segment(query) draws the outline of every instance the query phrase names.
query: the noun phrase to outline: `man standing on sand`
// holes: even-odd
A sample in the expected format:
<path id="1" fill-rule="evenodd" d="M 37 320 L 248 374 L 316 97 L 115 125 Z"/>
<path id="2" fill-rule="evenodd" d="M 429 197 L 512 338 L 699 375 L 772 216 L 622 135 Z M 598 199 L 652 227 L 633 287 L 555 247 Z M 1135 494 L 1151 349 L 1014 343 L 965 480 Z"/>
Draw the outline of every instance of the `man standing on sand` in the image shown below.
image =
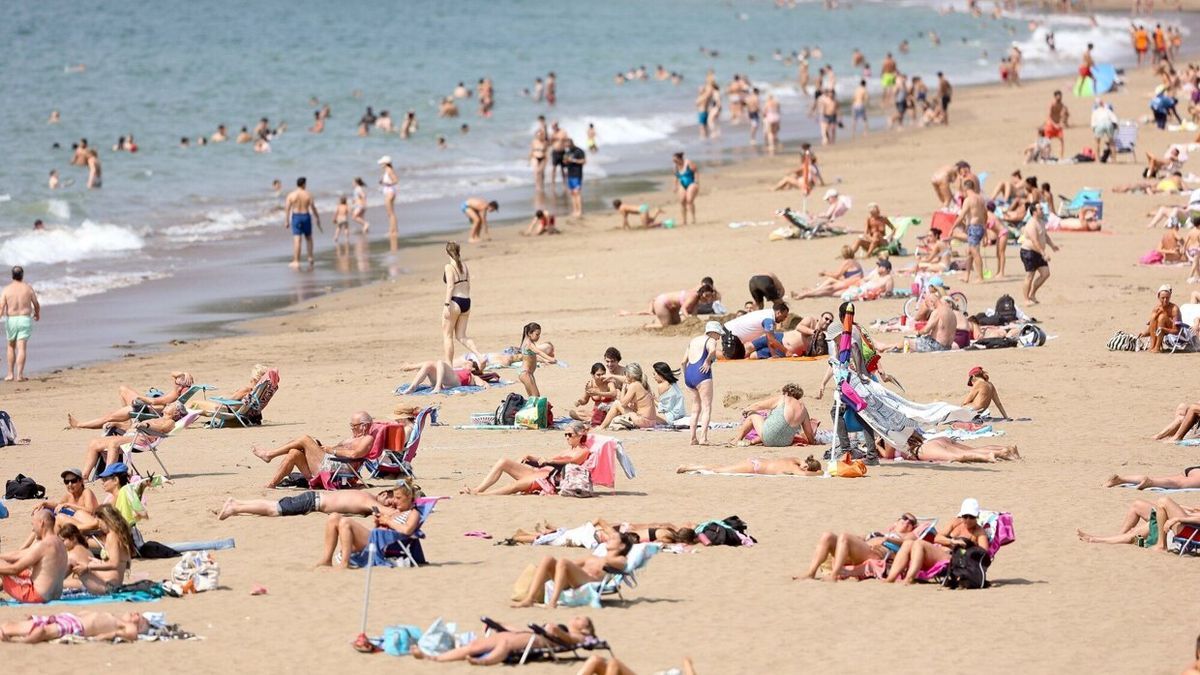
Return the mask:
<path id="1" fill-rule="evenodd" d="M 8 372 L 5 381 L 25 381 L 24 374 L 27 342 L 31 334 L 33 322 L 40 320 L 40 305 L 35 292 L 31 286 L 23 281 L 24 271 L 21 266 L 14 266 L 11 271 L 12 281 L 0 294 L 0 315 L 5 318 Z"/>
<path id="2" fill-rule="evenodd" d="M 308 262 L 310 269 L 314 266 L 312 228 L 314 218 L 319 230 L 323 232 L 320 223 L 320 217 L 313 198 L 306 188 L 306 177 L 299 177 L 296 182 L 297 188 L 288 194 L 285 201 L 285 228 L 290 227 L 293 237 L 293 258 L 289 266 L 293 268 L 299 268 L 300 264 L 301 238 L 306 240 L 307 246 Z"/>
<path id="3" fill-rule="evenodd" d="M 1048 111 L 1048 117 L 1044 126 L 1046 139 L 1058 138 L 1060 147 L 1059 158 L 1066 157 L 1064 129 L 1069 126 L 1069 109 L 1066 107 L 1060 89 L 1053 92 L 1053 99 Z"/>
<path id="4" fill-rule="evenodd" d="M 954 227 L 961 225 L 965 227 L 967 236 L 968 246 L 966 277 L 966 283 L 971 283 L 972 272 L 978 268 L 981 283 L 983 279 L 983 262 L 980 248 L 987 230 L 987 224 L 988 214 L 985 202 L 978 191 L 978 187 L 973 179 L 965 179 L 963 185 L 965 194 L 960 211 L 954 223 Z"/>
<path id="5" fill-rule="evenodd" d="M 39 508 L 32 516 L 32 529 L 35 541 L 30 547 L 0 555 L 0 582 L 5 593 L 20 603 L 39 604 L 60 599 L 64 580 L 69 570 L 69 563 L 64 542 L 54 533 L 55 517 L 53 511 Z"/>
<path id="6" fill-rule="evenodd" d="M 1045 228 L 1040 205 L 1036 203 L 1031 203 L 1027 206 L 1029 217 L 1020 235 L 1020 257 L 1026 272 L 1023 291 L 1026 302 L 1031 305 L 1040 304 L 1035 295 L 1050 276 L 1045 250 L 1047 246 L 1057 252 L 1059 248 L 1050 238 Z"/>
<path id="7" fill-rule="evenodd" d="M 583 172 L 586 161 L 586 154 L 583 149 L 576 146 L 572 139 L 568 138 L 563 161 L 566 178 L 567 188 L 569 192 L 573 217 L 582 217 L 583 213 L 581 189 L 582 191 Z"/>
<path id="8" fill-rule="evenodd" d="M 937 74 L 938 81 L 937 86 L 938 95 L 941 103 L 943 118 L 943 124 L 947 126 L 949 122 L 948 109 L 951 102 L 953 89 L 951 84 L 945 77 L 943 72 L 939 71 Z"/>

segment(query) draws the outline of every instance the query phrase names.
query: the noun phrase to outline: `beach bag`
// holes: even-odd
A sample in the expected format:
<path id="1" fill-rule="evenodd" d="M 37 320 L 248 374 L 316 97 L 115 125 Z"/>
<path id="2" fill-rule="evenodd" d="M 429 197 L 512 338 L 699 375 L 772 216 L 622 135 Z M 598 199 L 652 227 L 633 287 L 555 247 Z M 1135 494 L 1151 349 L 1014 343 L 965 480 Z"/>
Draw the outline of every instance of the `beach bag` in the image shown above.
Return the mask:
<path id="1" fill-rule="evenodd" d="M 1137 351 L 1138 338 L 1126 332 L 1118 330 L 1110 339 L 1107 344 L 1108 351 Z"/>
<path id="2" fill-rule="evenodd" d="M 395 656 L 406 656 L 410 655 L 412 647 L 416 645 L 423 632 L 418 627 L 409 625 L 396 625 L 385 627 L 382 639 L 382 648 L 385 653 Z"/>
<path id="3" fill-rule="evenodd" d="M 1017 337 L 1018 340 L 1023 347 L 1033 347 L 1042 346 L 1046 343 L 1047 336 L 1044 330 L 1039 326 L 1032 324 L 1026 324 L 1021 330 Z"/>
<path id="4" fill-rule="evenodd" d="M 853 459 L 851 453 L 846 453 L 838 460 L 836 468 L 836 476 L 847 478 L 863 477 L 867 475 L 867 467 L 864 461 L 860 459 Z"/>
<path id="5" fill-rule="evenodd" d="M 1157 250 L 1152 250 L 1145 254 L 1140 259 L 1140 263 L 1144 265 L 1154 265 L 1163 263 L 1164 259 L 1163 253 Z"/>
<path id="6" fill-rule="evenodd" d="M 13 423 L 10 416 L 6 411 L 0 410 L 0 447 L 15 445 L 17 442 L 17 437 Z"/>
<path id="7" fill-rule="evenodd" d="M 1017 320 L 1018 316 L 1014 299 L 1009 294 L 1003 294 L 996 302 L 994 309 L 976 314 L 974 317 L 981 326 L 1000 326 L 1009 324 Z"/>
<path id="8" fill-rule="evenodd" d="M 187 551 L 175 566 L 172 573 L 172 583 L 178 588 L 181 593 L 198 593 L 217 589 L 219 585 L 220 567 L 213 559 L 209 551 Z"/>
<path id="9" fill-rule="evenodd" d="M 426 654 L 437 655 L 447 652 L 455 648 L 455 637 L 456 625 L 452 623 L 445 623 L 440 616 L 419 638 L 417 643 L 421 651 Z"/>
<path id="10" fill-rule="evenodd" d="M 518 411 L 526 404 L 526 398 L 516 393 L 509 393 L 498 407 L 495 413 L 494 424 L 501 426 L 512 426 L 515 422 L 515 417 Z"/>
<path id="11" fill-rule="evenodd" d="M 746 355 L 745 346 L 738 337 L 723 327 L 722 326 L 721 337 L 721 341 L 722 353 L 725 359 L 732 360 L 737 360 L 744 359 Z"/>
<path id="12" fill-rule="evenodd" d="M 524 406 L 515 414 L 514 423 L 518 426 L 533 429 L 544 429 L 549 427 L 549 401 L 544 397 L 531 397 L 525 401 Z"/>
<path id="13" fill-rule="evenodd" d="M 529 563 L 514 583 L 510 599 L 514 602 L 518 602 L 524 599 L 536 573 L 536 566 Z M 539 603 L 543 601 L 543 596 L 538 596 L 535 592 L 534 602 Z"/>
<path id="14" fill-rule="evenodd" d="M 966 349 L 987 349 L 1010 348 L 1017 347 L 1019 343 L 1016 338 L 1002 337 L 990 337 L 978 339 Z"/>
<path id="15" fill-rule="evenodd" d="M 45 495 L 45 489 L 42 485 L 37 484 L 35 480 L 22 474 L 18 474 L 15 479 L 6 481 L 6 488 L 5 499 L 42 499 Z"/>
<path id="16" fill-rule="evenodd" d="M 576 464 L 568 464 L 563 467 L 562 477 L 556 492 L 561 496 L 584 498 L 595 497 L 592 480 L 589 471 L 583 466 Z"/>
<path id="17" fill-rule="evenodd" d="M 708 521 L 697 526 L 696 530 L 698 537 L 703 544 L 709 546 L 751 546 L 758 542 L 746 532 L 748 525 L 736 515 L 720 520 Z"/>
<path id="18" fill-rule="evenodd" d="M 943 583 L 944 587 L 954 589 L 979 589 L 987 587 L 986 573 L 991 561 L 986 550 L 976 545 L 954 549 Z"/>

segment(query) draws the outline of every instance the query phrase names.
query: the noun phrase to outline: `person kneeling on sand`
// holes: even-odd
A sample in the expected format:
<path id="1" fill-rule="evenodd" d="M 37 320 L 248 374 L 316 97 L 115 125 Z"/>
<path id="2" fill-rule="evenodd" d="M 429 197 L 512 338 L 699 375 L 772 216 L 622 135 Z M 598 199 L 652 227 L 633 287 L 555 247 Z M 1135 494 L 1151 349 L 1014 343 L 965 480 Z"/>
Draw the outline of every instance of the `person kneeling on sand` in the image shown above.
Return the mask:
<path id="1" fill-rule="evenodd" d="M 607 573 L 624 573 L 627 563 L 627 556 L 638 539 L 633 535 L 627 533 L 596 548 L 591 555 L 574 560 L 546 556 L 537 565 L 524 595 L 513 603 L 513 607 L 530 607 L 544 598 L 547 608 L 555 609 L 564 591 L 582 587 L 589 583 L 601 581 Z M 545 583 L 552 580 L 554 589 L 550 597 L 545 598 Z"/>
<path id="2" fill-rule="evenodd" d="M 38 604 L 56 600 L 61 596 L 64 581 L 69 571 L 69 561 L 65 545 L 55 532 L 55 518 L 52 510 L 40 509 L 33 513 L 31 521 L 35 542 L 29 547 L 0 555 L 0 585 L 8 596 L 20 603 Z"/>
<path id="3" fill-rule="evenodd" d="M 393 506 L 393 490 L 389 489 L 373 494 L 360 490 L 325 491 L 321 492 L 309 491 L 277 500 L 237 500 L 229 497 L 224 503 L 218 514 L 220 521 L 236 515 L 251 515 L 275 517 L 300 516 L 315 512 L 330 514 L 357 515 L 362 516 L 371 515 L 374 509 Z"/>
<path id="4" fill-rule="evenodd" d="M 837 534 L 829 530 L 820 535 L 809 569 L 802 576 L 792 577 L 796 579 L 816 579 L 818 571 L 829 557 L 833 557 L 830 575 L 826 579 L 833 582 L 852 577 L 862 578 L 866 576 L 862 564 L 874 560 L 883 561 L 889 554 L 888 544 L 897 549 L 903 541 L 915 538 L 918 519 L 906 511 L 886 530 L 873 532 L 864 537 L 847 532 Z"/>
<path id="5" fill-rule="evenodd" d="M 589 617 L 577 616 L 571 619 L 567 625 L 557 624 L 546 624 L 542 627 L 554 640 L 535 634 L 530 631 L 501 626 L 500 630 L 474 639 L 464 646 L 435 655 L 425 653 L 415 644 L 409 654 L 418 659 L 439 662 L 466 661 L 473 665 L 497 665 L 506 663 L 510 655 L 522 655 L 532 645 L 532 649 L 556 649 L 564 645 L 575 646 L 582 644 L 595 637 L 594 627 Z"/>
<path id="6" fill-rule="evenodd" d="M 463 494 L 481 495 L 554 494 L 561 477 L 561 470 L 568 464 L 583 465 L 590 452 L 591 439 L 588 433 L 588 425 L 582 422 L 573 422 L 564 433 L 569 449 L 566 453 L 548 458 L 527 455 L 519 461 L 507 458 L 498 460 L 481 483 L 474 488 L 464 487 L 459 491 Z M 515 482 L 505 487 L 493 488 L 502 474 L 510 476 Z"/>
<path id="7" fill-rule="evenodd" d="M 623 203 L 621 199 L 614 199 L 612 205 L 622 217 L 622 229 L 630 229 L 629 219 L 631 215 L 639 216 L 641 228 L 649 228 L 661 226 L 663 223 L 659 220 L 665 211 L 660 208 L 652 208 L 647 204 L 632 205 Z"/>
<path id="8" fill-rule="evenodd" d="M 344 569 L 365 567 L 370 563 L 370 543 L 371 529 L 354 520 L 339 513 L 332 513 L 325 524 L 323 555 L 317 566 L 329 566 L 336 565 Z M 414 506 L 413 489 L 407 483 L 401 483 L 394 489 L 389 505 L 372 509 L 374 529 L 384 528 L 391 531 L 395 541 L 412 536 L 421 525 L 420 513 Z M 425 559 L 414 550 L 414 558 L 411 562 L 417 565 L 425 564 Z M 390 552 L 386 549 L 377 551 L 377 555 L 388 556 Z"/>
<path id="9" fill-rule="evenodd" d="M 0 624 L 0 641 L 28 643 L 50 642 L 66 636 L 86 637 L 104 641 L 119 639 L 128 642 L 135 642 L 141 634 L 148 633 L 151 627 L 149 620 L 139 612 L 128 612 L 119 616 L 108 612 L 83 611 L 76 613 L 62 613 L 51 615 L 31 615 L 28 619 Z"/>
<path id="10" fill-rule="evenodd" d="M 1171 521 L 1186 518 L 1200 518 L 1200 507 L 1185 507 L 1167 497 L 1160 497 L 1156 503 L 1140 499 L 1134 501 L 1127 510 L 1118 534 L 1109 536 L 1100 536 L 1088 534 L 1081 529 L 1077 529 L 1077 538 L 1086 543 L 1113 544 L 1135 544 L 1146 547 L 1157 546 L 1159 541 L 1166 541 L 1164 524 Z M 1154 519 L 1156 527 L 1152 529 L 1150 523 Z"/>
<path id="11" fill-rule="evenodd" d="M 285 456 L 279 468 L 265 487 L 274 488 L 296 468 L 305 478 L 311 480 L 316 474 L 325 457 L 330 455 L 343 459 L 359 459 L 365 457 L 371 449 L 374 439 L 369 433 L 372 419 L 368 413 L 360 411 L 353 414 L 350 419 L 352 437 L 341 441 L 334 446 L 325 446 L 318 440 L 308 435 L 299 437 L 269 451 L 252 445 L 252 453 L 263 461 L 269 463 L 276 458 Z"/>
<path id="12" fill-rule="evenodd" d="M 804 394 L 803 390 L 798 384 L 790 383 L 782 387 L 781 394 L 750 403 L 743 410 L 744 420 L 734 440 L 738 445 L 760 444 L 769 447 L 785 447 L 793 445 L 794 436 L 801 432 L 809 445 L 815 443 L 814 428 L 809 412 L 801 400 Z M 752 429 L 760 438 L 754 443 L 743 441 Z"/>

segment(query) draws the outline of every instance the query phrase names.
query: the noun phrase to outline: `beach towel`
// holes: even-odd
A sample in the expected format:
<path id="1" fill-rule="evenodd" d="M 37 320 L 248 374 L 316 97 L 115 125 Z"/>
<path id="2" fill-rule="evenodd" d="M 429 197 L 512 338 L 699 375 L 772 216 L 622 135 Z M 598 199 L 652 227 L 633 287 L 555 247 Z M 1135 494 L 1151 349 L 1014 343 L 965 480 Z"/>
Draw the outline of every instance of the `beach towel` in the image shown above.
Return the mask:
<path id="1" fill-rule="evenodd" d="M 822 476 L 788 475 L 755 474 L 751 473 L 728 473 L 716 472 L 708 470 L 695 470 L 683 472 L 687 475 L 703 475 L 707 476 L 714 475 L 728 476 L 749 477 L 782 478 L 818 478 Z"/>
<path id="2" fill-rule="evenodd" d="M 448 388 L 444 388 L 437 394 L 444 395 L 462 395 L 480 392 L 491 388 L 509 386 L 515 383 L 511 381 L 507 381 L 501 380 L 488 386 L 471 385 Z M 432 387 L 427 385 L 419 387 L 410 393 L 408 384 L 404 384 L 395 388 L 394 395 L 413 395 L 418 396 L 435 395 L 432 391 Z"/>
<path id="3" fill-rule="evenodd" d="M 1142 491 L 1147 492 L 1166 493 L 1181 492 L 1200 492 L 1200 488 L 1175 488 L 1149 487 Z M 1136 489 L 1136 484 L 1132 483 L 1126 483 L 1116 486 L 1122 488 Z"/>
<path id="4" fill-rule="evenodd" d="M 1182 446 L 1200 446 L 1200 438 L 1190 438 L 1177 441 L 1176 440 L 1176 444 Z"/>
<path id="5" fill-rule="evenodd" d="M 847 382 L 858 396 L 866 402 L 866 408 L 857 412 L 859 416 L 894 447 L 905 447 L 909 437 L 923 425 L 927 427 L 958 421 L 969 421 L 976 416 L 975 410 L 942 402 L 935 402 L 924 404 L 910 401 L 874 381 L 863 381 L 856 377 L 850 377 Z"/>
<path id="6" fill-rule="evenodd" d="M 166 544 L 166 546 L 176 551 L 181 552 L 211 550 L 221 550 L 232 549 L 236 547 L 234 538 L 227 538 L 218 540 L 185 542 Z"/>
<path id="7" fill-rule="evenodd" d="M 939 431 L 924 431 L 922 432 L 926 439 L 941 438 L 949 438 L 955 440 L 969 440 L 999 436 L 1005 435 L 1005 431 L 994 429 L 992 426 L 988 425 L 978 429 L 950 429 Z"/>
<path id="8" fill-rule="evenodd" d="M 140 582 L 136 584 L 126 585 L 111 593 L 103 595 L 94 595 L 83 590 L 75 591 L 64 591 L 59 599 L 45 603 L 38 606 L 63 605 L 85 605 L 121 602 L 152 602 L 168 594 L 161 584 L 150 582 Z M 12 600 L 0 601 L 0 606 L 6 607 L 25 606 L 32 606 L 28 603 L 22 603 Z"/>

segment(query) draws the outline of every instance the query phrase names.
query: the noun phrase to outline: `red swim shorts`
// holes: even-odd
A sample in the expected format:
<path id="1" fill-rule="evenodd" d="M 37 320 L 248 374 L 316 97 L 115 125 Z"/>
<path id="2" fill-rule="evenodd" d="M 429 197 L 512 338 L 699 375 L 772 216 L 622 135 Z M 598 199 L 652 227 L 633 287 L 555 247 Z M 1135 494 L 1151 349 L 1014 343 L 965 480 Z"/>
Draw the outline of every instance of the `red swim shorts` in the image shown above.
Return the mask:
<path id="1" fill-rule="evenodd" d="M 1063 128 L 1053 122 L 1047 121 L 1044 127 L 1044 133 L 1046 138 L 1063 138 Z"/>
<path id="2" fill-rule="evenodd" d="M 28 569 L 19 576 L 0 576 L 0 582 L 4 592 L 19 602 L 29 604 L 40 604 L 45 602 L 33 586 Z"/>

